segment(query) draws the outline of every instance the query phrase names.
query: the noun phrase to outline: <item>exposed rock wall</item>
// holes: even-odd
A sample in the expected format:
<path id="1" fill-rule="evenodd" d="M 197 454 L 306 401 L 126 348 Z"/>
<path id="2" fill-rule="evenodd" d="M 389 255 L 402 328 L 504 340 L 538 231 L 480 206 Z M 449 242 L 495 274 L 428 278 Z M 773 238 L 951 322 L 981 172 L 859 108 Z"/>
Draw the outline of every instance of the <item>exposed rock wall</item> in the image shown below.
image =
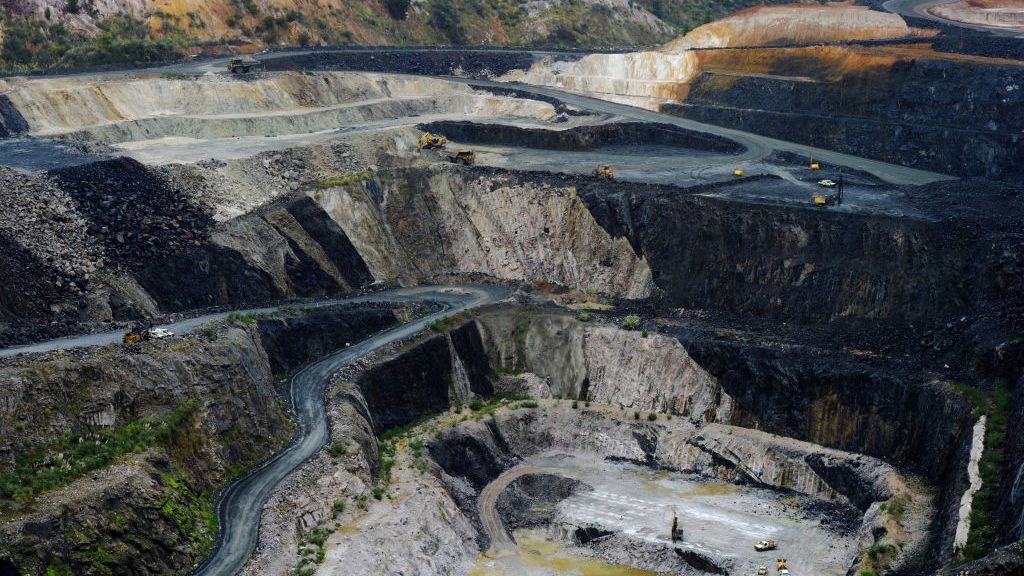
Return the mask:
<path id="1" fill-rule="evenodd" d="M 393 311 L 377 308 L 359 309 L 335 308 L 300 309 L 293 317 L 278 315 L 258 318 L 256 322 L 262 344 L 267 351 L 270 368 L 274 374 L 295 370 L 310 361 L 322 357 L 351 343 L 357 342 L 394 324 L 396 320 Z"/>
<path id="2" fill-rule="evenodd" d="M 645 338 L 641 333 L 603 326 L 586 329 L 584 335 L 584 350 L 588 364 L 588 386 L 585 397 L 609 403 L 620 403 L 629 407 L 680 415 L 697 422 L 730 422 L 733 401 L 718 385 L 714 378 L 693 360 L 677 339 L 657 334 Z"/>
<path id="3" fill-rule="evenodd" d="M 416 281 L 452 274 L 482 274 L 500 279 L 550 282 L 585 290 L 592 289 L 629 298 L 647 297 L 653 288 L 645 259 L 637 256 L 624 238 L 613 237 L 599 227 L 576 194 L 574 186 L 526 180 L 494 170 L 464 170 L 440 166 L 430 170 L 412 169 L 392 172 L 356 188 L 336 189 L 322 195 L 322 204 L 364 257 L 373 275 L 378 279 L 405 278 Z"/>
<path id="4" fill-rule="evenodd" d="M 653 280 L 671 305 L 733 311 L 792 320 L 858 319 L 899 320 L 952 316 L 968 310 L 979 295 L 970 290 L 971 267 L 975 264 L 973 231 L 968 228 L 955 235 L 945 223 L 903 218 L 841 214 L 758 205 L 744 205 L 650 187 L 628 191 L 596 183 L 580 194 L 598 221 L 614 236 L 626 236 L 650 264 Z"/>
<path id="5" fill-rule="evenodd" d="M 700 339 L 684 340 L 684 346 L 697 363 L 711 375 L 741 410 L 734 414 L 733 422 L 757 422 L 763 430 L 844 450 L 875 456 L 905 467 L 936 481 L 942 480 L 958 463 L 956 456 L 959 447 L 969 440 L 972 421 L 962 402 L 941 383 L 915 381 L 853 363 L 840 357 L 800 356 L 765 349 Z"/>

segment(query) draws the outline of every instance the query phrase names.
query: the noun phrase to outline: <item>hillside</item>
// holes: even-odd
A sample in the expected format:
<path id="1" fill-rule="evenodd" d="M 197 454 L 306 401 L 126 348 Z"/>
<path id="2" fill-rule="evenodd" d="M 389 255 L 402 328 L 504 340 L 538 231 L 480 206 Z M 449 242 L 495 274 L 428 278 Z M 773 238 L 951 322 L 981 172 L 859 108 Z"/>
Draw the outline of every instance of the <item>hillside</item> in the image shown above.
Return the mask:
<path id="1" fill-rule="evenodd" d="M 570 0 L 548 1 L 518 0 L 9 0 L 0 0 L 0 69 L 13 71 L 161 61 L 198 53 L 251 52 L 281 46 L 357 45 L 479 45 L 598 49 L 647 47 L 662 42 L 694 27 L 758 2 L 743 0 L 716 3 L 709 0 Z"/>

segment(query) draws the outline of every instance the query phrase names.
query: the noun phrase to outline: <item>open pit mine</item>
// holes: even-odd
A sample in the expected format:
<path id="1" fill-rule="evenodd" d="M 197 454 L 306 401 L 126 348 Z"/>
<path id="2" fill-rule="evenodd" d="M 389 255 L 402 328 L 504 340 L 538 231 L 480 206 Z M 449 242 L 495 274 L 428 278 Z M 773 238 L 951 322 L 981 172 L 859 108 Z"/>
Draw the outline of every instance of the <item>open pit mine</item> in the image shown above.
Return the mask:
<path id="1" fill-rule="evenodd" d="M 194 60 L 159 67 L 0 77 L 0 575 L 468 575 L 995 576 L 1024 574 L 1024 75 L 1011 2 L 897 3 L 799 4 L 745 10 L 643 52 L 595 53 L 477 48 L 316 48 Z"/>

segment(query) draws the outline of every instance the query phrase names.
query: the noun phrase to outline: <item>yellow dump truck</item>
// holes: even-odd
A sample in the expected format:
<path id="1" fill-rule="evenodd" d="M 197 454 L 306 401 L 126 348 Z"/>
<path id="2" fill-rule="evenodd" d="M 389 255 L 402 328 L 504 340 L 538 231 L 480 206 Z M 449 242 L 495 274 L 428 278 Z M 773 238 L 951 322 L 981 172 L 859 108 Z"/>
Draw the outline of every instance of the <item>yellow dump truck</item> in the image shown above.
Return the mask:
<path id="1" fill-rule="evenodd" d="M 472 166 L 475 162 L 475 152 L 472 150 L 460 150 L 454 154 L 450 154 L 448 157 L 449 162 L 456 164 L 460 163 L 466 166 Z"/>
<path id="2" fill-rule="evenodd" d="M 228 64 L 228 69 L 232 74 L 247 73 L 251 72 L 255 68 L 259 66 L 259 61 L 250 57 L 235 57 L 230 60 Z"/>

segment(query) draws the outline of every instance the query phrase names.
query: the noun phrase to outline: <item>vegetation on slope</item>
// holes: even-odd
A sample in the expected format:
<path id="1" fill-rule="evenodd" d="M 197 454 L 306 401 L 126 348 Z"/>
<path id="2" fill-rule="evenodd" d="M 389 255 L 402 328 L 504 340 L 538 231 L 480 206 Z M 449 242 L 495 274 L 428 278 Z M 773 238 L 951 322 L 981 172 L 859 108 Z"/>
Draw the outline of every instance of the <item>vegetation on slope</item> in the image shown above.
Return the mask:
<path id="1" fill-rule="evenodd" d="M 5 18 L 0 12 L 0 22 L 3 26 L 3 42 L 0 48 L 0 70 L 21 71 L 117 64 L 142 64 L 171 60 L 180 57 L 189 40 L 182 32 L 154 39 L 145 23 L 125 17 L 116 17 L 101 21 L 96 35 L 72 31 L 62 22 L 49 23 L 43 20 L 32 20 L 21 18 Z"/>
<path id="2" fill-rule="evenodd" d="M 157 445 L 170 446 L 181 439 L 181 427 L 191 419 L 194 409 L 193 404 L 189 403 L 180 407 L 166 417 L 139 420 L 117 429 L 105 428 L 84 436 L 71 433 L 66 433 L 17 458 L 14 467 L 0 474 L 0 498 L 26 502 L 42 492 L 66 485 L 89 472 L 107 467 L 123 456 L 140 452 Z"/>
<path id="3" fill-rule="evenodd" d="M 964 560 L 974 560 L 982 557 L 994 547 L 996 538 L 994 521 L 1000 484 L 1000 477 L 1003 465 L 1006 431 L 1013 394 L 1005 382 L 999 381 L 990 393 L 969 386 L 959 385 L 957 389 L 973 407 L 975 417 L 986 415 L 986 424 L 983 453 L 979 461 L 979 472 L 982 482 L 981 488 L 975 493 L 970 514 L 970 529 L 967 543 L 961 553 Z"/>
<path id="4" fill-rule="evenodd" d="M 738 11 L 752 6 L 763 5 L 773 5 L 799 3 L 819 3 L 815 0 L 766 0 L 759 2 L 752 2 L 748 0 L 637 0 L 638 3 L 660 19 L 675 27 L 679 33 L 685 33 L 699 26 L 724 17 Z"/>
<path id="5" fill-rule="evenodd" d="M 660 43 L 703 23 L 756 3 L 752 0 L 640 0 L 619 5 L 582 0 L 562 0 L 540 5 L 521 0 L 388 0 L 326 1 L 310 5 L 291 0 L 213 0 L 198 13 L 192 4 L 168 2 L 138 20 L 127 16 L 66 5 L 47 10 L 44 17 L 11 14 L 0 5 L 0 70 L 15 71 L 74 68 L 114 64 L 135 65 L 171 60 L 202 52 L 253 51 L 264 47 L 334 45 L 484 45 L 625 50 Z"/>

